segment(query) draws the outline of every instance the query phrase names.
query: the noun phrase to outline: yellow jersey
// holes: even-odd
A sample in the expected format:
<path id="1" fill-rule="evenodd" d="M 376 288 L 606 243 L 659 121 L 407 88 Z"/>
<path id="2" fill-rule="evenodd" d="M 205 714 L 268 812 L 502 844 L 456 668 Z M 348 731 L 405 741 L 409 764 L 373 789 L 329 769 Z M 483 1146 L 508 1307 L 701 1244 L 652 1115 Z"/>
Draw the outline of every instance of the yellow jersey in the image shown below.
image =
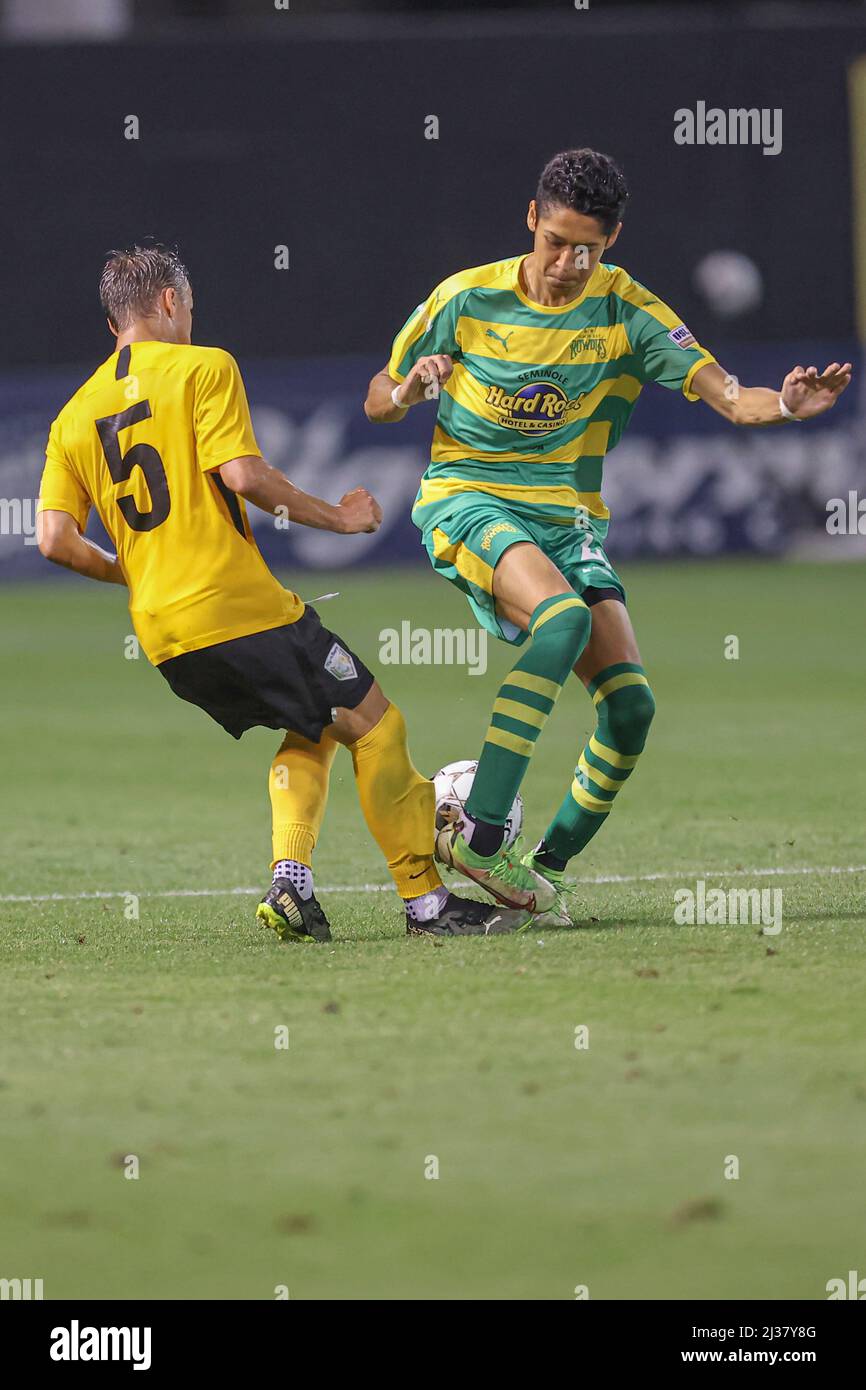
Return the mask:
<path id="1" fill-rule="evenodd" d="M 217 348 L 148 341 L 128 345 L 105 361 L 66 404 L 51 426 L 38 507 L 71 513 L 83 533 L 93 505 L 113 543 L 129 592 L 130 614 L 142 648 L 153 665 L 184 653 L 296 621 L 305 610 L 301 599 L 281 585 L 268 568 L 252 536 L 243 499 L 228 489 L 217 471 L 220 465 L 240 456 L 260 456 L 239 367 L 229 353 Z"/>

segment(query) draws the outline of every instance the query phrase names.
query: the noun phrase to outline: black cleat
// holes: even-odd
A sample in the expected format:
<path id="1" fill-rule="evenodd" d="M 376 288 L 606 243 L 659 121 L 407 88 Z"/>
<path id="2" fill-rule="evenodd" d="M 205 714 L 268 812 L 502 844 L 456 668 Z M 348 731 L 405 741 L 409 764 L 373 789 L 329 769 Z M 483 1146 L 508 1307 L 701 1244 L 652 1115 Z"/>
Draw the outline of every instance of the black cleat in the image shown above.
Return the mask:
<path id="1" fill-rule="evenodd" d="M 443 908 L 437 918 L 424 922 L 415 921 L 407 915 L 407 934 L 425 936 L 500 935 L 517 931 L 532 919 L 529 911 L 508 909 L 486 903 L 465 899 L 450 892 Z"/>
<path id="2" fill-rule="evenodd" d="M 275 931 L 278 938 L 282 941 L 311 942 L 327 942 L 332 939 L 329 923 L 315 895 L 306 900 L 302 899 L 293 884 L 288 879 L 276 879 L 256 909 L 256 919 L 265 926 Z"/>

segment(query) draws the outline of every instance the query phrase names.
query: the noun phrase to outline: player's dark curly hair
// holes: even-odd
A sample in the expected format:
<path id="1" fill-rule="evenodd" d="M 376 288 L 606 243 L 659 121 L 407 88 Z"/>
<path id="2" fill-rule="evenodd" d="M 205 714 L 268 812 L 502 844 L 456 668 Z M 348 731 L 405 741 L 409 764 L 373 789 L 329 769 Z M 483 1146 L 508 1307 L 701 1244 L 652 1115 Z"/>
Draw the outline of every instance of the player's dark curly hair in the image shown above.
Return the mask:
<path id="1" fill-rule="evenodd" d="M 557 153 L 545 166 L 540 177 L 536 194 L 536 202 L 540 214 L 555 204 L 598 219 L 606 235 L 610 234 L 622 217 L 628 197 L 628 190 L 622 170 L 610 156 L 588 148 L 583 148 Z"/>
<path id="2" fill-rule="evenodd" d="M 124 331 L 135 318 L 145 316 L 152 311 L 157 297 L 163 289 L 172 287 L 181 295 L 189 291 L 189 274 L 176 249 L 166 246 L 160 242 L 148 242 L 145 246 L 137 245 L 108 253 L 99 283 L 100 302 L 109 322 L 116 331 Z"/>

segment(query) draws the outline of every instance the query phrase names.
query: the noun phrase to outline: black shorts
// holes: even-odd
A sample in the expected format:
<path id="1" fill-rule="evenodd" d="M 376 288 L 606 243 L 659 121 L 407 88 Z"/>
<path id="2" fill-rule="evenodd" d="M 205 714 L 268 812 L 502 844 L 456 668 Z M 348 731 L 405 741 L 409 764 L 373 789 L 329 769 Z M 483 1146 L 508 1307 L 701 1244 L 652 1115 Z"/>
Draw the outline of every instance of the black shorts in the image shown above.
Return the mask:
<path id="1" fill-rule="evenodd" d="M 602 587 L 590 586 L 582 591 L 581 596 L 585 604 L 589 607 L 606 600 L 614 600 L 625 604 L 625 600 L 621 591 L 613 587 Z"/>
<path id="2" fill-rule="evenodd" d="M 374 675 L 340 638 L 322 625 L 316 611 L 308 606 L 296 622 L 185 653 L 162 662 L 157 666 L 177 696 L 200 707 L 236 739 L 252 726 L 292 730 L 317 743 L 324 728 L 333 722 L 335 707 L 356 708 L 372 687 Z"/>

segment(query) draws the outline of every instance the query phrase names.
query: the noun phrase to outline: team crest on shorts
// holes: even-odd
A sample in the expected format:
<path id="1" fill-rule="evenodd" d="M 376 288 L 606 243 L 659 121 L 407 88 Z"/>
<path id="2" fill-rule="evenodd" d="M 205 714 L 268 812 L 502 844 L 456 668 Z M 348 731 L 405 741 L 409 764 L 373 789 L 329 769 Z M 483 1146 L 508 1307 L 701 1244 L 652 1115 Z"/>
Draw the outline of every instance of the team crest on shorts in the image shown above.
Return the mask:
<path id="1" fill-rule="evenodd" d="M 511 524 L 506 522 L 499 522 L 486 528 L 482 536 L 481 545 L 481 550 L 489 550 L 493 540 L 496 535 L 502 533 L 518 533 L 518 528 Z"/>
<path id="2" fill-rule="evenodd" d="M 357 678 L 357 669 L 353 658 L 338 643 L 333 643 L 323 667 L 337 680 L 343 681 Z"/>

